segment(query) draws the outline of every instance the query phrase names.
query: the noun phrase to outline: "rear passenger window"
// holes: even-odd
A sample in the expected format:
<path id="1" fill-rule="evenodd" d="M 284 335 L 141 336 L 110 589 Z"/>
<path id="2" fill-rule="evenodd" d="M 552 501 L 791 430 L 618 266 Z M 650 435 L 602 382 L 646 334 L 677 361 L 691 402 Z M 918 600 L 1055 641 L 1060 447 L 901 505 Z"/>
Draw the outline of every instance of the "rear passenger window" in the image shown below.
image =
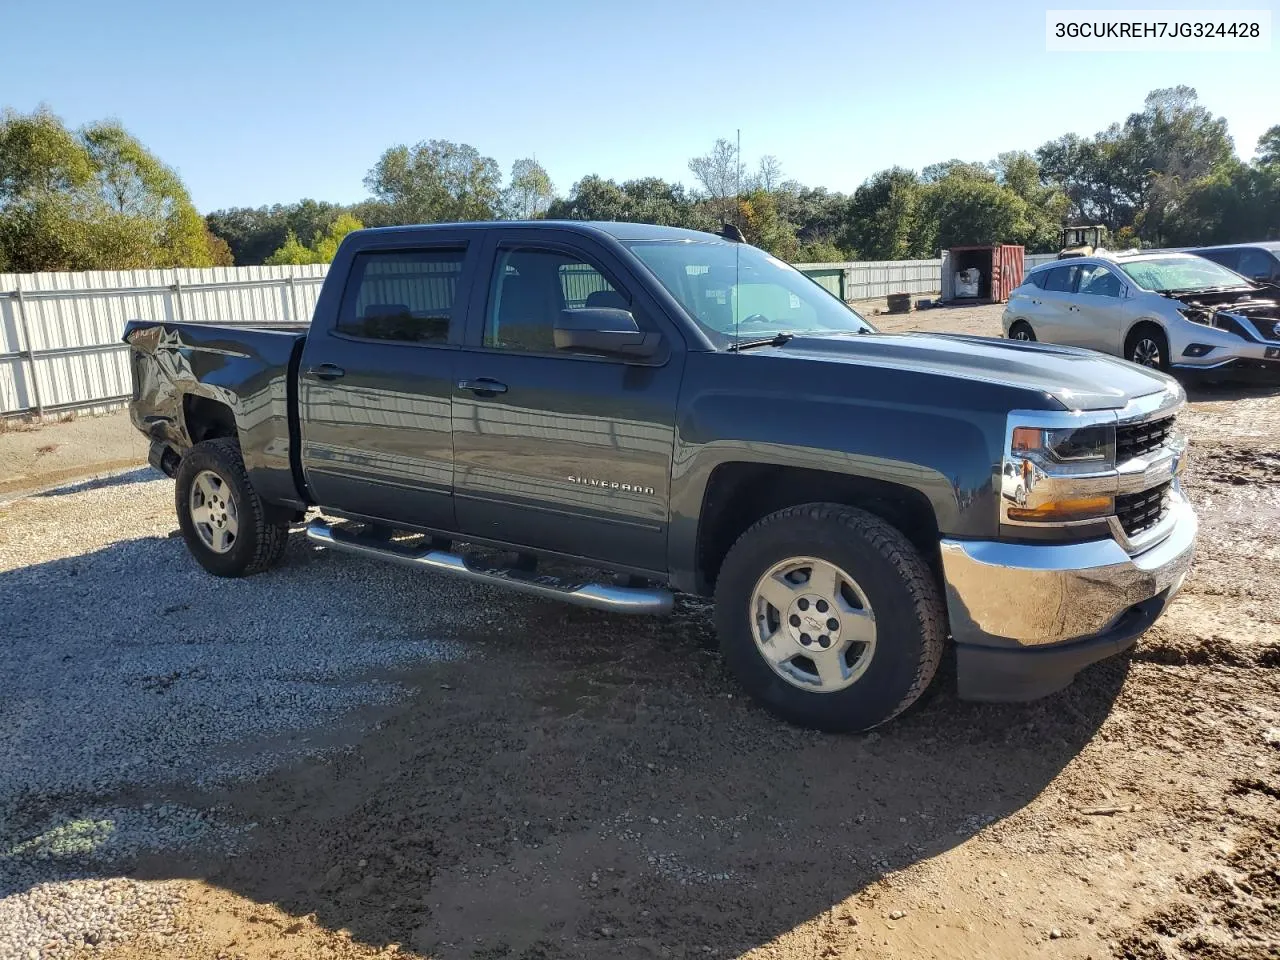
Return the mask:
<path id="1" fill-rule="evenodd" d="M 1077 275 L 1080 269 L 1078 265 L 1056 267 L 1047 272 L 1047 277 L 1044 288 L 1048 291 L 1059 292 L 1073 292 Z"/>
<path id="2" fill-rule="evenodd" d="M 337 325 L 339 333 L 366 339 L 419 343 L 447 343 L 465 251 L 460 248 L 359 253 L 355 258 Z"/>
<path id="3" fill-rule="evenodd" d="M 499 251 L 484 330 L 484 345 L 493 348 L 539 352 L 555 352 L 554 327 L 561 310 L 588 307 L 629 308 L 629 299 L 613 286 L 597 268 L 569 253 L 525 248 Z"/>

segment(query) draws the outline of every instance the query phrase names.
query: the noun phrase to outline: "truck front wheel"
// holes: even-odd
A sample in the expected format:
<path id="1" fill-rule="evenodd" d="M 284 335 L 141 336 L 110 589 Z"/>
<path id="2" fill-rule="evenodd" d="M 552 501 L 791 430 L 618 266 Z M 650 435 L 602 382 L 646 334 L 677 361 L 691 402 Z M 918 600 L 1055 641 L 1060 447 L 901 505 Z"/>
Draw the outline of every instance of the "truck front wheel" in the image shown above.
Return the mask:
<path id="1" fill-rule="evenodd" d="M 273 516 L 269 508 L 252 488 L 236 440 L 220 438 L 195 444 L 182 459 L 175 476 L 175 500 L 180 529 L 190 552 L 207 571 L 221 577 L 237 577 L 258 573 L 278 563 L 287 546 L 289 523 Z"/>
<path id="2" fill-rule="evenodd" d="M 920 697 L 936 674 L 946 636 L 945 613 L 937 582 L 921 555 L 897 529 L 865 511 L 837 504 L 813 503 L 784 509 L 760 520 L 738 539 L 723 562 L 716 586 L 716 627 L 725 661 L 747 691 L 778 717 L 800 725 L 835 732 L 867 730 L 894 718 Z"/>

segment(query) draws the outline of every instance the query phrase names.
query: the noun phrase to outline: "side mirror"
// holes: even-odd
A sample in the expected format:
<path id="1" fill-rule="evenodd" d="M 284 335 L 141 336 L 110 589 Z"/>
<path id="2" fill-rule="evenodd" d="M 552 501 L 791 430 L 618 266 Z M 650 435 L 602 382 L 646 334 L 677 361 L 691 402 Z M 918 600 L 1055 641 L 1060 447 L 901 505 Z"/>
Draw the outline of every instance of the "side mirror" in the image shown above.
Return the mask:
<path id="1" fill-rule="evenodd" d="M 629 310 L 599 307 L 562 309 L 554 328 L 554 342 L 557 350 L 568 350 L 631 358 L 651 358 L 657 353 L 661 340 L 657 332 L 641 332 L 633 315 Z"/>

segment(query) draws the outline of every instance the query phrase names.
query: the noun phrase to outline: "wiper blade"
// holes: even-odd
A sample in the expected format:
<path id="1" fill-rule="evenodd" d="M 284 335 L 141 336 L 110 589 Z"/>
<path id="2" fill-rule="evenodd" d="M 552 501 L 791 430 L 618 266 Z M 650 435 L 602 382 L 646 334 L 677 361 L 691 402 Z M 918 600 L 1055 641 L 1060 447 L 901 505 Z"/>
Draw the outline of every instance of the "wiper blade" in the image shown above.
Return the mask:
<path id="1" fill-rule="evenodd" d="M 738 341 L 728 347 L 729 351 L 736 352 L 757 347 L 768 346 L 781 346 L 795 337 L 793 333 L 780 332 L 771 337 L 752 340 Z"/>

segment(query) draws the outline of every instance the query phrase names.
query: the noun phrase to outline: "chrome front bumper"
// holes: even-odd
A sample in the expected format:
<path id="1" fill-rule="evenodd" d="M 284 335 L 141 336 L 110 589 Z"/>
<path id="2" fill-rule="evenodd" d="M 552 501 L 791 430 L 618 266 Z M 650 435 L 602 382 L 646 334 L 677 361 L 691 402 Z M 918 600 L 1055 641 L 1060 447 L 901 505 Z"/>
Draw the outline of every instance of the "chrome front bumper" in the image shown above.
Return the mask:
<path id="1" fill-rule="evenodd" d="M 1012 648 L 1065 644 L 1106 634 L 1132 607 L 1168 591 L 1166 600 L 1178 590 L 1191 563 L 1198 523 L 1191 506 L 1176 492 L 1166 520 L 1172 519 L 1166 538 L 1132 556 L 1114 538 L 1065 545 L 942 540 L 941 553 L 952 634 L 957 644 Z"/>

